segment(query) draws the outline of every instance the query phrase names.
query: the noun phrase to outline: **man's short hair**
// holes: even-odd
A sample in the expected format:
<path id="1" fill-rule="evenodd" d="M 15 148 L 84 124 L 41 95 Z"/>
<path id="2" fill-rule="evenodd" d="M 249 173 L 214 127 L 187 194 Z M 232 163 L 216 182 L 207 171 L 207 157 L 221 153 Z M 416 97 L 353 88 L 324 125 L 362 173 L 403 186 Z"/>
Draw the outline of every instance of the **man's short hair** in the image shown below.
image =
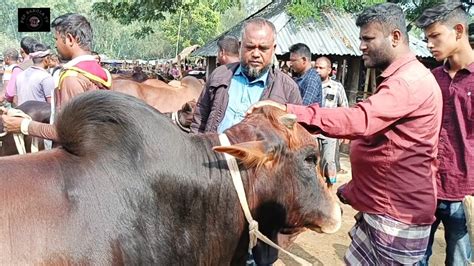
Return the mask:
<path id="1" fill-rule="evenodd" d="M 67 34 L 71 34 L 77 41 L 79 46 L 83 49 L 87 51 L 91 51 L 93 38 L 93 34 L 92 29 L 90 24 L 84 16 L 77 14 L 73 13 L 69 13 L 60 16 L 53 20 L 51 27 L 55 29 L 56 32 L 60 34 L 61 37 L 64 41 Z"/>
<path id="2" fill-rule="evenodd" d="M 24 36 L 20 41 L 20 46 L 27 55 L 32 52 L 33 48 L 34 45 L 38 43 L 39 42 L 35 39 L 31 37 L 27 36 Z"/>
<path id="3" fill-rule="evenodd" d="M 311 52 L 309 48 L 306 44 L 300 43 L 298 43 L 293 45 L 289 48 L 289 52 L 292 53 L 296 54 L 302 57 L 305 57 L 311 61 Z"/>
<path id="4" fill-rule="evenodd" d="M 332 64 L 331 60 L 327 57 L 326 56 L 322 56 L 318 58 L 317 57 L 316 61 L 323 61 L 327 63 L 328 69 L 329 67 L 332 71 Z"/>
<path id="5" fill-rule="evenodd" d="M 465 10 L 462 4 L 457 1 L 452 1 L 454 2 L 445 3 L 438 5 L 428 9 L 424 10 L 422 14 L 416 21 L 416 26 L 422 29 L 425 29 L 434 23 L 438 22 L 445 25 L 453 26 L 459 23 L 463 24 L 467 30 L 464 32 L 468 33 L 468 29 L 469 15 Z"/>
<path id="6" fill-rule="evenodd" d="M 234 56 L 239 56 L 239 41 L 237 37 L 229 35 L 225 35 L 225 36 L 220 37 L 217 42 L 218 47 L 220 51 L 224 51 L 228 54 Z"/>
<path id="7" fill-rule="evenodd" d="M 358 27 L 362 27 L 370 23 L 378 23 L 382 26 L 385 36 L 387 36 L 395 30 L 399 30 L 402 34 L 407 44 L 409 40 L 405 18 L 402 8 L 395 4 L 391 3 L 384 3 L 371 6 L 367 8 L 357 17 L 356 24 Z"/>
<path id="8" fill-rule="evenodd" d="M 244 22 L 241 34 L 241 40 L 243 40 L 243 36 L 244 38 L 246 28 L 250 25 L 256 25 L 261 27 L 268 26 L 272 31 L 273 36 L 273 40 L 276 41 L 276 29 L 273 23 L 261 17 L 254 17 Z"/>
<path id="9" fill-rule="evenodd" d="M 13 48 L 8 48 L 3 52 L 4 60 L 9 59 L 10 59 L 14 61 L 18 61 L 19 57 L 19 54 L 17 50 Z"/>

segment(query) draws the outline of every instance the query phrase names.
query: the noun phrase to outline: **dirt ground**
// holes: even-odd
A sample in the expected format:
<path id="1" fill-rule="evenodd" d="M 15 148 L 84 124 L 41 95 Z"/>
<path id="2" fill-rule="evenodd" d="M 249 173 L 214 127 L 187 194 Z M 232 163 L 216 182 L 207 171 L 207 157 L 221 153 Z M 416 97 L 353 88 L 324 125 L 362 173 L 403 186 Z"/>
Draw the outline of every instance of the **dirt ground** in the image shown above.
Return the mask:
<path id="1" fill-rule="evenodd" d="M 354 223 L 353 217 L 357 212 L 348 205 L 342 205 L 343 211 L 343 222 L 339 231 L 333 234 L 319 234 L 309 230 L 299 235 L 296 241 L 287 249 L 292 253 L 305 259 L 315 265 L 344 265 L 343 258 L 346 251 L 350 243 L 350 239 L 348 233 Z M 444 265 L 445 245 L 442 228 L 438 230 L 435 238 L 435 242 L 433 246 L 433 255 L 430 259 L 430 265 L 439 266 Z M 347 182 L 351 179 L 350 168 L 350 164 L 347 156 L 341 156 L 341 164 L 342 168 L 348 170 L 349 174 L 339 175 L 334 191 L 339 186 Z M 290 265 L 300 265 L 289 257 L 285 255 L 280 255 L 280 259 L 274 264 L 275 266 Z"/>

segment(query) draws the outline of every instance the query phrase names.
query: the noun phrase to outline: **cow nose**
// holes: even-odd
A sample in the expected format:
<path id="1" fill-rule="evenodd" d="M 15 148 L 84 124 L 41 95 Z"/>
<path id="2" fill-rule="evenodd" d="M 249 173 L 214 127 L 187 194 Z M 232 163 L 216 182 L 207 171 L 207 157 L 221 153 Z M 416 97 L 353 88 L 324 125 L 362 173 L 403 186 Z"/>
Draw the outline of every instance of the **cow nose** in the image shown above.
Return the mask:
<path id="1" fill-rule="evenodd" d="M 344 208 L 340 207 L 341 215 L 342 216 L 344 211 L 343 210 L 343 209 Z"/>

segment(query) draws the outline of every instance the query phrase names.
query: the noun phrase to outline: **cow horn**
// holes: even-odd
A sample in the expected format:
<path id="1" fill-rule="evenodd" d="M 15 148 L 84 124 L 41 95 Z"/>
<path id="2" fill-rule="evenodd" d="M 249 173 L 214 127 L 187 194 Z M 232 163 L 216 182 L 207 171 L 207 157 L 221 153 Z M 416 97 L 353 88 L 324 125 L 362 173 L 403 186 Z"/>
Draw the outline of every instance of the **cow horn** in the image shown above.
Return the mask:
<path id="1" fill-rule="evenodd" d="M 297 119 L 296 115 L 292 114 L 286 114 L 279 117 L 279 121 L 288 128 L 291 129 L 293 129 L 294 126 L 297 121 Z"/>

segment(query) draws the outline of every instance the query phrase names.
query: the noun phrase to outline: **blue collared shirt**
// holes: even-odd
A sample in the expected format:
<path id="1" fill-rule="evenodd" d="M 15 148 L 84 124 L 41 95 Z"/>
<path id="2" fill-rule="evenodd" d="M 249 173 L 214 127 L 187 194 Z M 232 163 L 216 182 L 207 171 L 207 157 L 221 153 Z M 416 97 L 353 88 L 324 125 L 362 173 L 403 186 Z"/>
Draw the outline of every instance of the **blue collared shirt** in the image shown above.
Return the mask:
<path id="1" fill-rule="evenodd" d="M 294 79 L 298 85 L 303 102 L 303 105 L 310 105 L 315 103 L 319 103 L 319 106 L 322 106 L 322 84 L 321 79 L 319 75 L 314 68 L 311 68 L 305 73 L 300 77 Z"/>
<path id="2" fill-rule="evenodd" d="M 229 101 L 226 109 L 224 118 L 219 125 L 217 130 L 219 134 L 227 129 L 243 120 L 246 112 L 251 105 L 259 101 L 263 92 L 267 85 L 268 70 L 260 77 L 250 82 L 243 72 L 239 65 L 232 78 L 228 91 L 229 97 Z"/>

